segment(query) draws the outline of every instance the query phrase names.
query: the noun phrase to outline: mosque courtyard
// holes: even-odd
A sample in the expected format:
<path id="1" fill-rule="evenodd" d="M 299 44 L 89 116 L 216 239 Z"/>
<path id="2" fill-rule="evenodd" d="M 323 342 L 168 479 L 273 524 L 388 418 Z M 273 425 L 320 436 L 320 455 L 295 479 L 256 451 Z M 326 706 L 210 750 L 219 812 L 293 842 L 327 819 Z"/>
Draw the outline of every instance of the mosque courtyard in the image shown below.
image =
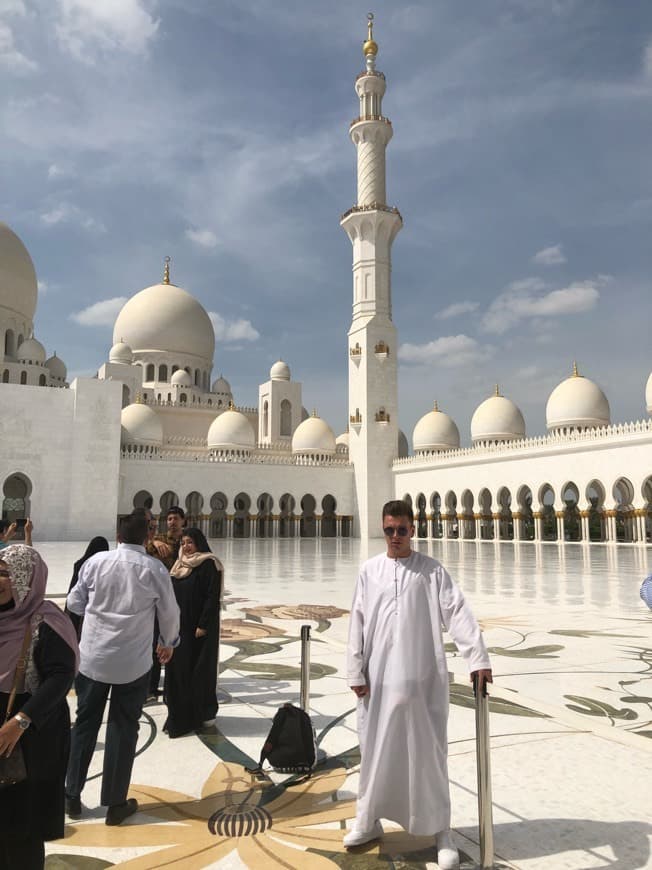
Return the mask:
<path id="1" fill-rule="evenodd" d="M 161 731 L 166 712 L 162 701 L 145 706 L 130 795 L 139 799 L 140 812 L 121 827 L 106 828 L 99 802 L 100 741 L 82 800 L 86 809 L 83 820 L 67 825 L 65 839 L 48 844 L 47 870 L 58 868 L 240 868 L 436 868 L 433 839 L 407 836 L 387 822 L 383 841 L 346 853 L 342 846 L 343 830 L 354 816 L 359 756 L 353 695 L 343 679 L 348 613 L 358 562 L 384 545 L 344 539 L 213 540 L 226 571 L 226 609 L 222 615 L 218 720 L 201 733 L 172 741 Z M 652 550 L 638 546 L 472 542 L 420 541 L 414 545 L 440 559 L 461 585 L 483 627 L 496 678 L 490 709 L 496 867 L 556 870 L 635 870 L 652 866 L 651 792 L 652 772 L 652 615 L 638 597 L 641 580 L 652 567 Z M 254 766 L 278 705 L 299 699 L 300 625 L 312 626 L 310 711 L 324 760 L 310 781 L 292 786 L 287 777 L 274 774 L 267 785 L 254 784 L 242 765 Z M 473 701 L 464 664 L 450 644 L 451 689 L 449 740 L 453 825 L 464 868 L 476 867 L 479 860 Z M 86 544 L 36 543 L 50 568 L 49 595 L 62 604 L 71 571 Z"/>

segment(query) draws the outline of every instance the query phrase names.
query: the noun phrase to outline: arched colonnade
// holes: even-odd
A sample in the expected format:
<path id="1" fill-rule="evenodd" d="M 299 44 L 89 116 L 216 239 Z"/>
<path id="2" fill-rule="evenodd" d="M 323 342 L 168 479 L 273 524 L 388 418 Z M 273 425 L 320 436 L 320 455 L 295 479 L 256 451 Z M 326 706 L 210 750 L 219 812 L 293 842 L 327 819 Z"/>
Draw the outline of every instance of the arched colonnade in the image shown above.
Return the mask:
<path id="1" fill-rule="evenodd" d="M 486 487 L 473 491 L 469 489 L 410 493 L 402 495 L 413 507 L 417 537 L 474 540 L 639 543 L 652 543 L 652 474 L 644 480 L 639 493 L 628 478 L 620 477 L 608 484 L 596 477 L 583 487 L 571 480 L 556 488 L 547 481 L 535 488 L 524 484 L 513 490 L 504 485 L 493 491 Z"/>

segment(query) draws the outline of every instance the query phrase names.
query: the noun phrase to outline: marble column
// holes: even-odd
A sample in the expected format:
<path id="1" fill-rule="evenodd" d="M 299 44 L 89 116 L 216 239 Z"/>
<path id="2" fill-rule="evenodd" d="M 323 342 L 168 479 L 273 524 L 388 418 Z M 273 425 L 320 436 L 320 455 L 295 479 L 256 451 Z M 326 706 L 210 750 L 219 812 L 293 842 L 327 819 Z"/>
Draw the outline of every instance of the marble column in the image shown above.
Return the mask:
<path id="1" fill-rule="evenodd" d="M 543 539 L 543 514 L 540 512 L 533 512 L 534 526 L 534 540 L 540 543 Z"/>
<path id="2" fill-rule="evenodd" d="M 234 516 L 227 514 L 226 517 L 226 538 L 233 538 L 233 524 Z"/>
<path id="3" fill-rule="evenodd" d="M 580 510 L 581 524 L 581 540 L 589 544 L 590 540 L 589 520 L 591 514 L 590 510 Z"/>
<path id="4" fill-rule="evenodd" d="M 564 523 L 565 515 L 565 511 L 555 511 L 556 524 L 557 536 L 557 541 L 563 543 L 565 540 L 565 528 Z"/>
<path id="5" fill-rule="evenodd" d="M 493 530 L 494 540 L 497 541 L 501 540 L 500 528 L 501 514 L 499 513 L 492 513 L 493 526 Z"/>
<path id="6" fill-rule="evenodd" d="M 605 511 L 606 525 L 606 540 L 611 543 L 617 543 L 616 522 L 616 517 L 617 513 L 614 509 Z"/>
<path id="7" fill-rule="evenodd" d="M 514 541 L 520 541 L 522 538 L 522 514 L 518 512 L 512 512 L 513 530 L 513 537 Z"/>

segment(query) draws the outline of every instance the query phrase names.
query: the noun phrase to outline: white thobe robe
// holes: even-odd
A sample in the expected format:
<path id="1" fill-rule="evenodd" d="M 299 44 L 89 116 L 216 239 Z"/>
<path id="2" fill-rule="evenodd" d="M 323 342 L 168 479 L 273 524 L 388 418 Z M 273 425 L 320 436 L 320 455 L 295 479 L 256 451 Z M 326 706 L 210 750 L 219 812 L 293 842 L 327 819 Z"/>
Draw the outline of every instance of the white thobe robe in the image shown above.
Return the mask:
<path id="1" fill-rule="evenodd" d="M 393 559 L 384 553 L 365 562 L 358 577 L 350 618 L 347 664 L 347 685 L 368 685 L 369 693 L 358 701 L 358 724 L 361 758 L 356 826 L 361 831 L 371 830 L 376 819 L 394 820 L 414 835 L 434 834 L 450 827 L 450 802 L 447 763 L 447 729 L 449 685 L 442 624 L 450 634 L 471 671 L 491 668 L 480 629 L 460 590 L 439 562 L 414 550 L 406 559 Z"/>

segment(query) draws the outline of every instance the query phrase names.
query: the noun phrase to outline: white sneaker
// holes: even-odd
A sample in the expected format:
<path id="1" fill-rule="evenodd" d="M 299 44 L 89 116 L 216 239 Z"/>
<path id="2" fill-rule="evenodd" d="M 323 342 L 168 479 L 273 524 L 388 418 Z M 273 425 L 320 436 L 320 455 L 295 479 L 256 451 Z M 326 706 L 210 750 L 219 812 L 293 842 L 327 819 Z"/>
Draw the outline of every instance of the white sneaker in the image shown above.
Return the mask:
<path id="1" fill-rule="evenodd" d="M 383 836 L 383 829 L 380 821 L 375 821 L 373 828 L 369 831 L 363 832 L 354 827 L 343 837 L 343 844 L 346 849 L 362 845 Z"/>
<path id="2" fill-rule="evenodd" d="M 459 853 L 454 843 L 450 829 L 436 834 L 437 858 L 438 867 L 442 870 L 458 870 L 460 865 L 459 860 Z"/>

